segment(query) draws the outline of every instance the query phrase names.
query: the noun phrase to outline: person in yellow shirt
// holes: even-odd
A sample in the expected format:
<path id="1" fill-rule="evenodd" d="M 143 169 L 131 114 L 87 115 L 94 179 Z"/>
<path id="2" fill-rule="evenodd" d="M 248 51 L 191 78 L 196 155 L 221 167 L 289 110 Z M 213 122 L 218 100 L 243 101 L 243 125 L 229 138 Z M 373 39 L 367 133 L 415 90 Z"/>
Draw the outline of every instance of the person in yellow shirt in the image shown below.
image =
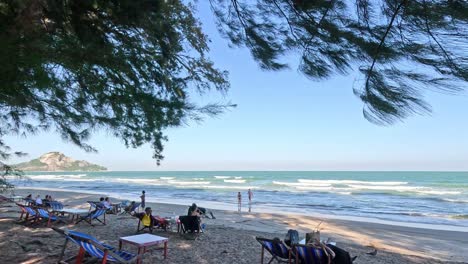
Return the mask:
<path id="1" fill-rule="evenodd" d="M 166 219 L 157 216 L 153 216 L 151 207 L 145 207 L 145 212 L 139 213 L 134 213 L 133 216 L 138 217 L 142 223 L 144 225 L 142 226 L 150 227 L 150 231 L 154 226 L 159 227 L 165 229 L 167 228 L 168 223 Z"/>

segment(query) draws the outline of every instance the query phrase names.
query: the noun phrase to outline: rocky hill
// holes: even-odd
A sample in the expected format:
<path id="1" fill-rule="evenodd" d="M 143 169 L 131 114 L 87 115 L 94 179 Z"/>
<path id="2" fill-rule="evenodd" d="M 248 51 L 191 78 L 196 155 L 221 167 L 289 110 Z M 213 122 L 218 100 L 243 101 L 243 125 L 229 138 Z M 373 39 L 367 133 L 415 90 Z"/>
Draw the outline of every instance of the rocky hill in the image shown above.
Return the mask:
<path id="1" fill-rule="evenodd" d="M 105 167 L 90 163 L 86 161 L 82 160 L 75 160 L 59 152 L 51 152 L 44 154 L 38 158 L 27 162 L 16 164 L 15 167 L 21 170 L 26 171 L 104 171 L 108 169 Z"/>

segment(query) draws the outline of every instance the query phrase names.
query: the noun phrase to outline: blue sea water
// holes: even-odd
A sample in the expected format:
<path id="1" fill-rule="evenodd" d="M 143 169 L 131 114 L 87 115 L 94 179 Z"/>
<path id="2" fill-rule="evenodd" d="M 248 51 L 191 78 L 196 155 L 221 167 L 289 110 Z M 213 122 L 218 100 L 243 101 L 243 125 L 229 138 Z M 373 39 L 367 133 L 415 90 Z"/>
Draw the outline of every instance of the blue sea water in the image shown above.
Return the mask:
<path id="1" fill-rule="evenodd" d="M 62 172 L 27 172 L 29 180 L 17 182 L 18 187 L 74 191 L 103 194 L 131 200 L 137 200 L 142 190 L 146 191 L 148 201 L 173 203 L 187 205 L 194 202 L 220 209 L 237 209 L 237 192 L 242 192 L 244 210 L 248 210 L 247 189 L 252 189 L 254 196 L 251 206 L 252 211 L 264 211 L 335 216 L 343 219 L 352 218 L 374 219 L 402 223 L 409 223 L 464 227 L 468 228 L 468 172 L 349 172 L 271 171 L 188 171 L 174 172 L 108 171 L 110 172 L 78 172 L 74 173 Z"/>

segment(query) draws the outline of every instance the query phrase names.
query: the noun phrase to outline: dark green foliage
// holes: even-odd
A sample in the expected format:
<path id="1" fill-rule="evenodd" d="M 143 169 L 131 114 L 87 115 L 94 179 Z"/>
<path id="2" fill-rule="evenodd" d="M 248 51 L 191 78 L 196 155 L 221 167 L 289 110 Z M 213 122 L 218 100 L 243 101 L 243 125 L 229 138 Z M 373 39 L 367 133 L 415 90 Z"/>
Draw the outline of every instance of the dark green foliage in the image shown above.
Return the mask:
<path id="1" fill-rule="evenodd" d="M 42 130 L 56 129 L 65 140 L 70 141 L 88 151 L 95 151 L 86 141 L 94 130 L 103 129 L 123 140 L 126 146 L 137 147 L 149 142 L 154 150 L 154 158 L 159 162 L 162 156 L 164 136 L 162 131 L 168 127 L 179 126 L 189 119 L 199 119 L 203 115 L 216 115 L 229 106 L 214 104 L 199 107 L 191 102 L 189 95 L 191 90 L 201 94 L 213 88 L 222 92 L 228 90 L 227 73 L 216 69 L 206 55 L 208 49 L 207 38 L 202 32 L 199 23 L 192 13 L 192 7 L 178 0 L 146 0 L 142 1 L 124 0 L 70 0 L 66 1 L 44 0 L 0 0 L 0 139 L 7 134 L 27 135 Z"/>
<path id="2" fill-rule="evenodd" d="M 404 118 L 409 114 L 429 112 L 430 108 L 422 99 L 421 91 L 429 89 L 451 92 L 458 91 L 467 87 L 468 75 L 468 2 L 464 0 L 289 0 L 210 0 L 211 6 L 216 15 L 220 31 L 234 46 L 244 46 L 250 49 L 255 60 L 265 69 L 278 70 L 289 66 L 281 61 L 283 56 L 290 54 L 298 54 L 300 59 L 299 70 L 311 79 L 320 79 L 327 78 L 336 73 L 345 74 L 358 67 L 364 78 L 356 84 L 355 92 L 365 104 L 364 114 L 367 119 L 378 124 L 388 124 Z"/>

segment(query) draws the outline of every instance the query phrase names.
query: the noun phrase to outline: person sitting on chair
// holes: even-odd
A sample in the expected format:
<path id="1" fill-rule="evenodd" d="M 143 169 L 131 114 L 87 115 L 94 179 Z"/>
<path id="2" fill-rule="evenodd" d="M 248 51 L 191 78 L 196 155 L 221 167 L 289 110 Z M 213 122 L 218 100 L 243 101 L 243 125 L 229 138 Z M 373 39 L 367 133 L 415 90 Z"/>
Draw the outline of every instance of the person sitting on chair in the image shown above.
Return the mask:
<path id="1" fill-rule="evenodd" d="M 168 224 L 167 220 L 158 216 L 153 216 L 151 207 L 146 207 L 144 212 L 140 213 L 131 212 L 132 215 L 139 218 L 144 227 L 149 227 L 150 231 L 152 231 L 152 228 L 156 226 L 156 227 L 160 227 L 166 230 Z"/>
<path id="2" fill-rule="evenodd" d="M 195 214 L 193 213 L 194 211 L 196 215 L 201 217 L 202 216 L 203 216 L 210 219 L 210 218 L 206 213 L 206 208 L 199 207 L 194 203 L 190 206 L 188 210 L 188 214 L 189 216 Z M 211 215 L 211 219 L 216 219 L 211 211 L 208 213 Z"/>
<path id="3" fill-rule="evenodd" d="M 136 202 L 134 201 L 132 201 L 129 205 L 124 208 L 124 211 L 130 214 L 132 214 L 132 208 L 133 210 Z"/>
<path id="4" fill-rule="evenodd" d="M 43 205 L 42 198 L 41 200 L 40 195 L 37 195 L 36 198 L 35 202 L 36 206 L 42 206 Z"/>

